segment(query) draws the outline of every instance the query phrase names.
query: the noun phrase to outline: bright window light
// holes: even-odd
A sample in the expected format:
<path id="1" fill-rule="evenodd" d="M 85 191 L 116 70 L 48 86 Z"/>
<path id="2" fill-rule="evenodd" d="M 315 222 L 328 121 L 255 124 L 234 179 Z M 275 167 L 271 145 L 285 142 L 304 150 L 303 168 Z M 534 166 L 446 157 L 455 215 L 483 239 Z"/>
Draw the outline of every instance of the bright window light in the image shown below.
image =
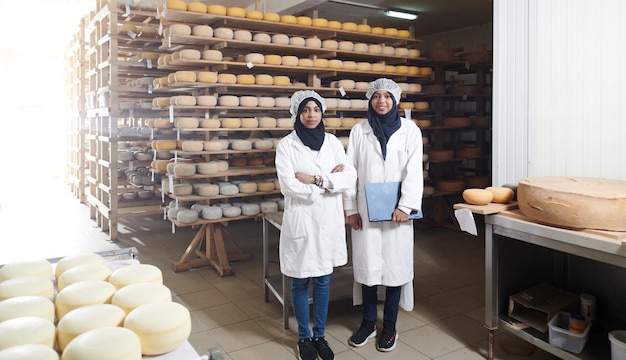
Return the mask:
<path id="1" fill-rule="evenodd" d="M 395 10 L 385 10 L 384 13 L 387 16 L 403 19 L 410 20 L 414 20 L 418 18 L 418 14 L 411 13 Z"/>

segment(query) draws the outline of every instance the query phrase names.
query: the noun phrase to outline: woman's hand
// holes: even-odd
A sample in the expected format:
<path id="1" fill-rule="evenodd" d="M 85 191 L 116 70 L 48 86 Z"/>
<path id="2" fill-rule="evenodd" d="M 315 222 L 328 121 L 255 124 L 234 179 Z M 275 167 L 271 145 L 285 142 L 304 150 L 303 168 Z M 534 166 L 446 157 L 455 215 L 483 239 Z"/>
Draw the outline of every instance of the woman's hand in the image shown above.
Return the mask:
<path id="1" fill-rule="evenodd" d="M 355 230 L 361 230 L 362 228 L 362 219 L 360 215 L 361 214 L 356 213 L 358 214 L 351 215 L 347 217 L 347 221 L 351 228 Z"/>
<path id="2" fill-rule="evenodd" d="M 397 208 L 396 208 L 393 213 L 392 216 L 392 221 L 395 222 L 407 222 L 409 219 L 409 215 Z"/>
<path id="3" fill-rule="evenodd" d="M 314 184 L 315 182 L 315 178 L 313 175 L 309 175 L 305 173 L 301 172 L 296 172 L 295 175 L 296 179 L 300 181 L 301 183 L 306 184 Z"/>
<path id="4" fill-rule="evenodd" d="M 331 173 L 342 172 L 344 169 L 344 164 L 340 164 L 336 165 L 332 170 Z"/>

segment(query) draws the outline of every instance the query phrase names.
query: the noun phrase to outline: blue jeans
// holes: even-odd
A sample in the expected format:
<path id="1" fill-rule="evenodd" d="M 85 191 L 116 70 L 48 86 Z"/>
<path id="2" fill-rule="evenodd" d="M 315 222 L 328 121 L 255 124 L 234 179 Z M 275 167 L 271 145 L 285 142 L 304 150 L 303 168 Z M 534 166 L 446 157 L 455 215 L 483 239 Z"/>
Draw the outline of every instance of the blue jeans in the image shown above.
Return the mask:
<path id="1" fill-rule="evenodd" d="M 397 319 L 399 308 L 399 304 L 401 292 L 401 286 L 396 287 L 386 287 L 386 292 L 384 305 L 383 322 L 391 322 L 395 326 Z M 377 317 L 377 285 L 369 287 L 363 284 L 362 285 L 363 309 L 363 322 L 376 323 Z"/>
<path id="2" fill-rule="evenodd" d="M 309 280 L 311 280 L 313 289 L 313 308 L 314 314 L 313 337 L 316 338 L 324 337 L 325 327 L 328 312 L 329 294 L 330 275 L 324 275 L 324 276 L 308 278 L 291 278 L 292 303 L 295 315 L 298 325 L 298 331 L 299 339 L 307 339 L 312 337 L 309 328 L 310 315 L 309 304 Z"/>

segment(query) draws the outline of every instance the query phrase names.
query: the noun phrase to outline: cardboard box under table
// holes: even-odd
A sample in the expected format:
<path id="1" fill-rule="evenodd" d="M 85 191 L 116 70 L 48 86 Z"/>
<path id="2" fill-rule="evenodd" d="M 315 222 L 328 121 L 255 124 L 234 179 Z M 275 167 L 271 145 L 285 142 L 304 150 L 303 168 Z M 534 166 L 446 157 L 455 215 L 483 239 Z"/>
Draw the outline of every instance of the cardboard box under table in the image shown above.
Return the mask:
<path id="1" fill-rule="evenodd" d="M 576 312 L 578 308 L 578 302 L 579 300 L 577 295 L 557 288 L 546 283 L 542 283 L 510 296 L 508 312 L 509 316 L 530 326 L 544 333 L 548 330 L 548 325 L 550 321 L 555 315 L 561 311 L 567 311 Z"/>

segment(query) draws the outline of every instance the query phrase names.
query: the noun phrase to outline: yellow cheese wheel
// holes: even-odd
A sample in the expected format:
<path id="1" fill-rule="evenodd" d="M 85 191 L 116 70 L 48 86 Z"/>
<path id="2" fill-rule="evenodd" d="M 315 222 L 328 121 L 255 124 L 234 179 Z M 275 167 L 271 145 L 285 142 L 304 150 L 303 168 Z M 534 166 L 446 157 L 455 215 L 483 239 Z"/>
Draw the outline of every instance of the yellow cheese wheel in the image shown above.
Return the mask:
<path id="1" fill-rule="evenodd" d="M 222 5 L 208 5 L 207 8 L 207 12 L 208 14 L 221 15 L 226 15 L 226 7 Z"/>
<path id="2" fill-rule="evenodd" d="M 338 21 L 332 20 L 328 22 L 328 28 L 333 29 L 342 29 L 342 23 Z"/>
<path id="3" fill-rule="evenodd" d="M 419 49 L 409 49 L 408 54 L 409 57 L 416 58 L 420 56 L 421 54 Z"/>
<path id="4" fill-rule="evenodd" d="M 297 24 L 297 19 L 295 16 L 291 15 L 284 15 L 280 16 L 280 22 L 290 24 Z"/>
<path id="5" fill-rule="evenodd" d="M 357 24 L 353 22 L 343 22 L 342 25 L 342 30 L 351 31 L 357 31 Z"/>
<path id="6" fill-rule="evenodd" d="M 317 27 L 328 27 L 328 20 L 324 18 L 313 18 L 311 22 L 311 25 Z"/>
<path id="7" fill-rule="evenodd" d="M 248 10 L 250 11 L 246 11 L 245 16 L 247 18 L 259 20 L 263 20 L 263 14 L 261 11 L 253 10 Z"/>
<path id="8" fill-rule="evenodd" d="M 398 30 L 397 36 L 403 38 L 409 38 L 410 36 L 410 31 L 408 30 L 402 29 L 404 30 Z"/>
<path id="9" fill-rule="evenodd" d="M 290 118 L 278 118 L 277 121 L 277 127 L 280 128 L 292 128 L 293 126 L 293 120 Z"/>
<path id="10" fill-rule="evenodd" d="M 258 187 L 256 183 L 254 182 L 243 182 L 238 184 L 239 192 L 243 194 L 249 194 L 257 192 Z"/>
<path id="11" fill-rule="evenodd" d="M 264 13 L 263 18 L 263 20 L 275 22 L 280 22 L 281 20 L 280 14 L 269 12 L 268 13 Z"/>
<path id="12" fill-rule="evenodd" d="M 0 301 L 0 323 L 7 320 L 24 316 L 33 316 L 42 318 L 54 323 L 55 317 L 55 313 L 54 304 L 51 299 L 43 296 L 31 295 L 24 295 L 10 298 Z"/>
<path id="13" fill-rule="evenodd" d="M 97 280 L 88 280 L 79 282 L 69 285 L 57 294 L 55 304 L 56 317 L 60 320 L 68 313 L 73 310 L 88 305 L 110 303 L 112 297 L 116 290 L 115 286 L 109 282 Z"/>
<path id="14" fill-rule="evenodd" d="M 0 323 L 0 349 L 8 348 L 15 345 L 32 344 L 41 344 L 53 348 L 55 337 L 55 327 L 53 323 L 43 318 L 31 316 L 26 316 L 10 319 Z"/>
<path id="15" fill-rule="evenodd" d="M 329 59 L 319 58 L 314 60 L 314 66 L 316 67 L 323 68 L 327 68 L 329 65 Z"/>
<path id="16" fill-rule="evenodd" d="M 328 67 L 331 68 L 335 69 L 339 69 L 343 68 L 343 61 L 338 59 L 330 59 L 328 62 Z"/>
<path id="17" fill-rule="evenodd" d="M 199 50 L 193 49 L 182 49 L 184 50 L 180 50 L 179 55 L 181 59 L 186 60 L 199 60 L 201 57 L 201 53 Z"/>
<path id="18" fill-rule="evenodd" d="M 355 124 L 356 122 L 354 118 L 352 118 L 346 117 L 341 120 L 341 127 L 346 128 L 352 128 Z"/>
<path id="19" fill-rule="evenodd" d="M 300 58 L 302 59 L 298 59 L 298 61 L 297 66 L 304 67 L 313 67 L 314 65 L 314 61 L 310 59 L 306 58 Z"/>
<path id="20" fill-rule="evenodd" d="M 27 276 L 38 276 L 49 279 L 53 279 L 53 273 L 52 264 L 48 261 L 44 259 L 40 259 L 36 260 L 30 260 L 10 262 L 0 267 L 0 282 L 16 277 Z"/>
<path id="21" fill-rule="evenodd" d="M 372 66 L 372 71 L 377 72 L 381 72 L 385 71 L 386 67 L 387 66 L 383 63 L 373 63 Z"/>
<path id="22" fill-rule="evenodd" d="M 168 165 L 170 161 L 168 160 L 156 160 L 151 163 L 151 168 L 152 168 L 157 171 L 161 172 L 165 172 L 167 167 L 167 163 Z"/>
<path id="23" fill-rule="evenodd" d="M 261 117 L 259 120 L 259 127 L 264 128 L 272 128 L 276 127 L 277 123 L 275 118 L 267 117 Z"/>
<path id="24" fill-rule="evenodd" d="M 187 11 L 187 4 L 182 0 L 167 0 L 165 4 L 167 9 L 183 11 Z"/>
<path id="25" fill-rule="evenodd" d="M 110 360 L 134 360 L 141 359 L 141 343 L 137 334 L 132 330 L 121 327 L 110 326 L 90 330 L 75 337 L 66 347 L 63 353 L 62 360 L 78 360 L 87 359 Z"/>
<path id="26" fill-rule="evenodd" d="M 492 193 L 493 197 L 492 202 L 497 203 L 507 203 L 513 200 L 514 196 L 514 192 L 511 188 L 505 187 L 487 187 L 486 190 Z"/>
<path id="27" fill-rule="evenodd" d="M 419 75 L 430 76 L 432 73 L 432 68 L 428 67 L 420 67 L 419 70 Z"/>
<path id="28" fill-rule="evenodd" d="M 232 74 L 229 74 L 221 73 L 219 74 L 218 75 L 218 83 L 231 84 L 236 84 L 237 80 L 236 75 Z"/>
<path id="29" fill-rule="evenodd" d="M 272 85 L 276 83 L 274 83 L 274 79 L 271 75 L 265 74 L 259 74 L 255 75 L 255 83 L 259 85 Z"/>
<path id="30" fill-rule="evenodd" d="M 419 102 L 415 102 L 415 109 L 420 110 L 425 110 L 429 109 L 429 102 L 421 102 L 417 101 Z"/>
<path id="31" fill-rule="evenodd" d="M 161 270 L 156 266 L 149 264 L 137 264 L 128 266 L 117 269 L 112 273 L 108 281 L 115 286 L 118 290 L 126 286 L 134 283 L 145 282 L 163 283 L 163 278 Z"/>
<path id="32" fill-rule="evenodd" d="M 296 22 L 298 25 L 311 26 L 312 24 L 312 20 L 310 17 L 304 16 L 297 16 L 296 18 Z"/>
<path id="33" fill-rule="evenodd" d="M 229 16 L 244 18 L 246 14 L 246 13 L 244 9 L 239 7 L 229 7 L 227 8 L 226 9 L 226 15 Z"/>
<path id="34" fill-rule="evenodd" d="M 397 71 L 397 69 L 395 65 L 385 65 L 385 70 L 383 71 L 390 73 L 396 73 Z"/>
<path id="35" fill-rule="evenodd" d="M 246 85 L 250 85 L 255 84 L 255 76 L 250 74 L 239 74 L 237 75 L 236 76 L 236 83 L 239 84 Z"/>
<path id="36" fill-rule="evenodd" d="M 462 194 L 463 198 L 467 203 L 475 205 L 486 205 L 490 203 L 493 198 L 493 194 L 489 191 L 484 189 L 474 188 L 465 189 Z"/>
<path id="37" fill-rule="evenodd" d="M 389 36 L 397 36 L 398 34 L 398 29 L 396 28 L 385 28 L 384 31 L 384 35 Z"/>
<path id="38" fill-rule="evenodd" d="M 299 60 L 297 56 L 287 55 L 283 55 L 281 61 L 282 65 L 291 66 L 297 66 Z"/>
<path id="39" fill-rule="evenodd" d="M 282 56 L 269 54 L 270 55 L 264 55 L 264 63 L 271 65 L 280 65 L 282 62 Z"/>
<path id="40" fill-rule="evenodd" d="M 370 33 L 371 31 L 371 26 L 367 24 L 358 24 L 356 30 L 357 32 L 366 33 Z"/>
<path id="41" fill-rule="evenodd" d="M 174 78 L 176 82 L 195 82 L 196 80 L 196 73 L 192 71 L 178 71 L 174 74 Z"/>
<path id="42" fill-rule="evenodd" d="M 417 66 L 408 66 L 408 73 L 411 75 L 418 75 L 419 73 L 419 67 Z"/>
<path id="43" fill-rule="evenodd" d="M 105 264 L 83 264 L 67 270 L 60 276 L 57 282 L 57 291 L 62 291 L 67 286 L 81 281 L 92 280 L 98 280 L 107 281 L 112 272 Z"/>
<path id="44" fill-rule="evenodd" d="M 121 34 L 125 34 L 131 32 L 137 34 L 138 32 L 136 25 L 127 23 L 124 23 L 126 24 L 122 24 L 118 29 L 118 32 Z"/>
<path id="45" fill-rule="evenodd" d="M 273 83 L 274 85 L 283 86 L 289 86 L 290 84 L 290 80 L 289 76 L 279 75 L 275 76 L 273 76 Z"/>
<path id="46" fill-rule="evenodd" d="M 223 95 L 218 98 L 218 104 L 221 106 L 228 106 L 230 107 L 239 106 L 239 97 L 234 95 Z"/>
<path id="47" fill-rule="evenodd" d="M 172 140 L 158 140 L 152 142 L 152 146 L 157 150 L 172 150 L 176 149 L 177 145 L 176 141 Z"/>
<path id="48" fill-rule="evenodd" d="M 183 106 L 195 106 L 196 104 L 196 97 L 192 96 L 182 95 L 172 97 L 173 101 L 174 99 L 174 105 Z"/>
<path id="49" fill-rule="evenodd" d="M 59 360 L 59 356 L 56 350 L 48 346 L 40 344 L 21 344 L 8 347 L 4 349 L 0 350 L 0 360 L 34 360 L 32 359 L 41 360 Z"/>
<path id="50" fill-rule="evenodd" d="M 400 74 L 408 74 L 408 66 L 404 65 L 396 65 L 396 72 Z"/>
<path id="51" fill-rule="evenodd" d="M 202 59 L 206 60 L 215 61 L 222 61 L 223 57 L 223 55 L 221 51 L 217 50 L 204 50 L 202 53 Z"/>
<path id="52" fill-rule="evenodd" d="M 269 181 L 259 181 L 257 184 L 257 188 L 259 192 L 266 192 L 273 191 L 275 188 L 274 183 Z"/>
<path id="53" fill-rule="evenodd" d="M 38 276 L 19 276 L 21 277 L 16 277 L 0 282 L 0 301 L 18 296 L 42 296 L 52 300 L 54 296 L 54 284 L 52 279 Z"/>
<path id="54" fill-rule="evenodd" d="M 209 71 L 198 71 L 196 74 L 196 80 L 197 82 L 208 83 L 217 83 L 218 79 L 218 74 L 217 72 Z"/>
<path id="55" fill-rule="evenodd" d="M 202 13 L 206 13 L 207 11 L 207 6 L 204 4 L 198 1 L 192 1 L 187 4 L 186 10 L 188 11 Z"/>
<path id="56" fill-rule="evenodd" d="M 57 324 L 57 345 L 62 352 L 72 340 L 79 335 L 93 329 L 105 327 L 116 327 L 122 325 L 126 314 L 123 309 L 115 305 L 109 304 L 94 304 L 75 309 L 66 314 Z"/>
<path id="57" fill-rule="evenodd" d="M 383 35 L 385 33 L 385 29 L 381 27 L 372 27 L 371 29 L 371 33 L 377 35 Z"/>
<path id="58" fill-rule="evenodd" d="M 357 64 L 355 61 L 345 60 L 347 61 L 343 61 L 343 69 L 350 70 L 356 70 L 357 68 Z"/>
<path id="59" fill-rule="evenodd" d="M 241 120 L 238 118 L 225 118 L 221 119 L 221 127 L 224 128 L 240 128 L 241 126 Z"/>
<path id="60" fill-rule="evenodd" d="M 178 347 L 186 341 L 191 333 L 191 319 L 190 312 L 182 305 L 176 302 L 156 302 L 142 305 L 131 311 L 126 317 L 124 321 L 123 327 L 132 330 L 138 337 L 141 344 L 141 351 L 143 355 L 158 355 L 166 353 Z"/>
<path id="61" fill-rule="evenodd" d="M 398 108 L 401 109 L 414 109 L 415 105 L 414 102 L 401 102 L 398 104 Z"/>
<path id="62" fill-rule="evenodd" d="M 208 128 L 215 129 L 220 127 L 220 123 L 219 119 L 204 119 L 200 121 L 200 123 L 199 127 L 204 128 Z"/>
<path id="63" fill-rule="evenodd" d="M 203 141 L 195 140 L 184 140 L 182 144 L 182 151 L 193 152 L 198 152 L 203 150 L 204 148 L 204 143 Z"/>
<path id="64" fill-rule="evenodd" d="M 255 118 L 241 118 L 241 127 L 244 128 L 257 128 L 259 125 L 259 123 L 257 119 Z"/>

